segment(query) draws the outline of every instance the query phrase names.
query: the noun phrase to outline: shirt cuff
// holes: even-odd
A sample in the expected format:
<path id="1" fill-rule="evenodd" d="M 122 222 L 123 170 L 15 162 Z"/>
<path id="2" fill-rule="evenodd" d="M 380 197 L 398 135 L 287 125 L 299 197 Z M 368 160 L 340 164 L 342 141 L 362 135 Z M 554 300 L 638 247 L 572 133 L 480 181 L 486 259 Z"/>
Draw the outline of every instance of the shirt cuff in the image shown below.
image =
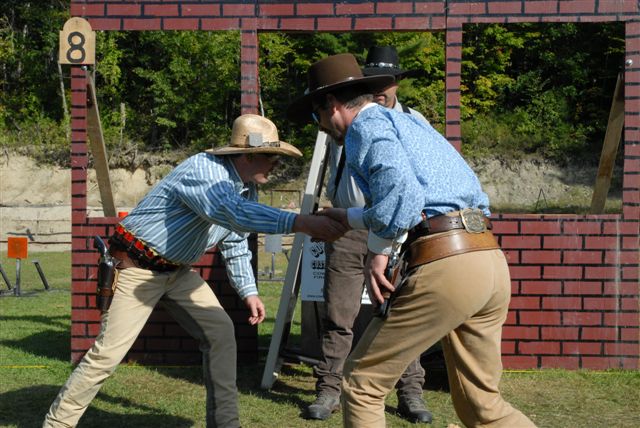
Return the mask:
<path id="1" fill-rule="evenodd" d="M 243 300 L 248 297 L 252 295 L 258 295 L 258 290 L 256 284 L 247 284 L 242 287 L 242 288 L 238 290 L 238 294 L 241 299 Z"/>
<path id="2" fill-rule="evenodd" d="M 389 255 L 393 252 L 394 243 L 397 243 L 399 245 L 405 242 L 407 238 L 408 234 L 406 233 L 394 239 L 388 239 L 382 238 L 369 231 L 368 238 L 367 246 L 370 251 L 377 254 Z"/>
<path id="3" fill-rule="evenodd" d="M 347 209 L 348 222 L 352 229 L 368 229 L 364 222 L 363 215 L 364 207 L 353 207 Z"/>

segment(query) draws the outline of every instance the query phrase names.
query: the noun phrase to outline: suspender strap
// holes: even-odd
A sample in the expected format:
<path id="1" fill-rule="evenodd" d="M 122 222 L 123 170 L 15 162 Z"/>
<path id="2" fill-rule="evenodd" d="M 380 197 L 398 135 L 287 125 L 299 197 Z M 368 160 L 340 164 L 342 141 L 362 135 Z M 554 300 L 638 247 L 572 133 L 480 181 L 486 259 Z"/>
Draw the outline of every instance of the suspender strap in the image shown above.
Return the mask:
<path id="1" fill-rule="evenodd" d="M 345 157 L 346 159 L 344 152 L 345 151 L 344 147 L 343 147 L 340 153 L 340 155 L 338 165 L 334 182 L 335 187 L 333 196 L 335 200 L 335 198 L 337 194 L 338 188 L 339 183 L 344 169 L 345 163 Z"/>

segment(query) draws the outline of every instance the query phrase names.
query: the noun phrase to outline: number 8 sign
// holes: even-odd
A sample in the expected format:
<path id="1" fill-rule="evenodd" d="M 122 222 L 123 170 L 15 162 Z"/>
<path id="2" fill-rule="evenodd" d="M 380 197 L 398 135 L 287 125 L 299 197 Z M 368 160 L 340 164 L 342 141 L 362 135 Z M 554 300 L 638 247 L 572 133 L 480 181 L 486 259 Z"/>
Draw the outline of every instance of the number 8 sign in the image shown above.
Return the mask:
<path id="1" fill-rule="evenodd" d="M 95 64 L 95 33 L 91 28 L 90 24 L 84 18 L 74 17 L 66 21 L 60 35 L 59 64 L 88 65 Z"/>

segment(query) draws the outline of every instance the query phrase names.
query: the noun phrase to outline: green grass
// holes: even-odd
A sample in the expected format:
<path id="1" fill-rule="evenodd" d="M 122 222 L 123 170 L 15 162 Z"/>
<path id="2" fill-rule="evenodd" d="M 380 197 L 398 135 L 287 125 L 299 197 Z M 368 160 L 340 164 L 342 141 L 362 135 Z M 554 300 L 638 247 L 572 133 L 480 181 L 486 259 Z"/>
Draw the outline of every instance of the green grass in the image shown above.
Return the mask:
<path id="1" fill-rule="evenodd" d="M 29 260 L 22 263 L 22 280 L 23 298 L 5 294 L 0 299 L 0 427 L 37 427 L 71 370 L 69 346 L 70 334 L 70 253 L 41 253 L 30 255 Z M 505 372 L 501 386 L 504 396 L 542 427 L 640 427 L 640 373 L 632 371 L 608 371 L 604 372 L 549 370 L 536 370 L 523 372 Z M 205 391 L 201 379 L 201 367 L 157 367 L 122 365 L 105 384 L 81 421 L 79 427 L 203 427 Z M 301 419 L 302 411 L 313 398 L 314 380 L 311 367 L 301 364 L 286 364 L 271 391 L 259 389 L 266 352 L 262 352 L 260 364 L 240 367 L 238 375 L 241 419 L 244 427 L 333 427 L 342 425 L 339 414 L 324 422 Z M 425 397 L 435 417 L 433 427 L 446 427 L 450 424 L 460 424 L 453 410 L 449 394 L 439 391 L 425 391 Z M 277 311 L 282 283 L 271 282 L 259 284 L 270 318 L 259 329 L 261 346 L 267 346 Z M 45 292 L 32 261 L 39 258 L 52 290 Z M 0 262 L 13 282 L 15 278 L 15 261 L 0 253 Z M 390 427 L 409 427 L 413 426 L 389 412 L 386 420 Z M 299 334 L 300 326 L 297 313 L 292 330 L 292 334 Z M 395 396 L 391 394 L 386 402 L 390 409 L 396 408 Z M 259 266 L 270 264 L 270 258 L 261 253 Z M 275 269 L 284 269 L 286 261 L 279 256 Z M 6 292 L 6 285 L 0 279 L 0 289 Z"/>

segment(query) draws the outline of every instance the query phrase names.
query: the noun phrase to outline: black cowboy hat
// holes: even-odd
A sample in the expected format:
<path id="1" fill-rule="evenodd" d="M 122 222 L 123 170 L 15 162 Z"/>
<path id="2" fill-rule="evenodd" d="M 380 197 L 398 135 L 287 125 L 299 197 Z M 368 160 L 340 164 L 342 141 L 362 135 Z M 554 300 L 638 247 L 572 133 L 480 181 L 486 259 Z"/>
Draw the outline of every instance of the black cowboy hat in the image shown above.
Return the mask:
<path id="1" fill-rule="evenodd" d="M 392 46 L 374 46 L 369 49 L 363 70 L 363 74 L 366 76 L 387 75 L 393 75 L 397 81 L 406 77 L 414 77 L 422 74 L 423 70 L 401 70 L 399 63 L 399 57 L 396 48 Z"/>
<path id="2" fill-rule="evenodd" d="M 308 88 L 304 95 L 293 101 L 286 111 L 290 120 L 301 123 L 311 121 L 312 105 L 312 98 L 344 87 L 359 84 L 367 85 L 373 92 L 381 87 L 388 86 L 395 78 L 391 75 L 364 76 L 354 56 L 348 53 L 330 56 L 318 61 L 311 65 L 308 71 Z"/>

